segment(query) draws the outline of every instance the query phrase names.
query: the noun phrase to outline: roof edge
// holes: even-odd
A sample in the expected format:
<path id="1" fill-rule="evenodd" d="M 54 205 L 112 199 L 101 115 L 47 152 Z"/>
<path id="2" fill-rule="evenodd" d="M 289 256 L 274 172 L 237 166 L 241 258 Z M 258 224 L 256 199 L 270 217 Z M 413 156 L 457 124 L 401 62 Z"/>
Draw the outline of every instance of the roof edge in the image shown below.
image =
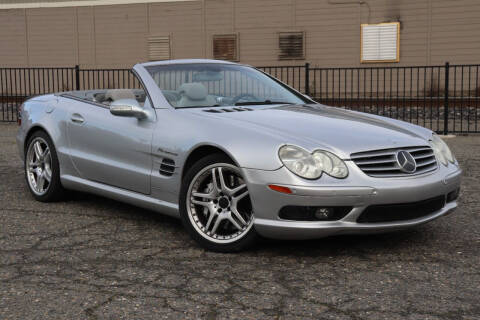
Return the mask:
<path id="1" fill-rule="evenodd" d="M 86 0 L 82 1 L 69 1 L 47 2 L 18 3 L 10 4 L 12 3 L 4 4 L 0 4 L 0 10 L 5 9 L 19 9 L 42 8 L 74 7 L 97 6 L 117 5 L 134 4 L 154 3 L 171 2 L 184 2 L 201 1 L 199 0 L 101 0 Z"/>

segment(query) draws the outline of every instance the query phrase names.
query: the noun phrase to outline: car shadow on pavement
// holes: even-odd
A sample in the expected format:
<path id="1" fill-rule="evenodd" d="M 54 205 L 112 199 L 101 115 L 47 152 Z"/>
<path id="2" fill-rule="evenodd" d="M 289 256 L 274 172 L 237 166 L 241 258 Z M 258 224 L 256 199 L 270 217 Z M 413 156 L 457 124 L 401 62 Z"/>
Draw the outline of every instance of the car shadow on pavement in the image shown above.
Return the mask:
<path id="1" fill-rule="evenodd" d="M 302 256 L 322 256 L 355 255 L 360 256 L 366 253 L 391 253 L 397 250 L 406 250 L 410 247 L 428 245 L 428 239 L 424 237 L 426 225 L 410 229 L 386 233 L 367 235 L 337 235 L 324 238 L 308 240 L 278 240 L 261 238 L 254 246 L 241 253 L 243 255 L 255 255 L 259 254 L 273 256 L 277 255 Z M 71 192 L 66 201 L 77 207 L 85 207 L 90 208 L 113 219 L 123 219 L 143 222 L 149 225 L 154 225 L 160 234 L 166 231 L 177 233 L 185 233 L 185 238 L 189 238 L 184 230 L 180 220 L 166 215 L 92 194 L 77 192 Z M 189 240 L 188 248 L 202 250 L 195 242 Z M 179 239 L 171 239 L 174 241 Z"/>

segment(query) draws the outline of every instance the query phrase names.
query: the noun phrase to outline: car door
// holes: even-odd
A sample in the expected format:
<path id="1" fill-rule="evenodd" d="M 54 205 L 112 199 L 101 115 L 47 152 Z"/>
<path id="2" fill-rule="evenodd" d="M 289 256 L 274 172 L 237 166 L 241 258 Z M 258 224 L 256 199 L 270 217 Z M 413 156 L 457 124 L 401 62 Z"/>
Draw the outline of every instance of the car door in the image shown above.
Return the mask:
<path id="1" fill-rule="evenodd" d="M 131 117 L 120 117 L 111 114 L 108 106 L 71 99 L 67 129 L 71 160 L 82 178 L 145 194 L 150 194 L 150 179 L 152 168 L 151 146 L 153 130 L 156 123 L 154 119 L 139 119 Z M 151 108 L 150 101 L 147 97 L 144 108 Z M 152 108 L 151 113 L 155 117 L 155 113 Z"/>

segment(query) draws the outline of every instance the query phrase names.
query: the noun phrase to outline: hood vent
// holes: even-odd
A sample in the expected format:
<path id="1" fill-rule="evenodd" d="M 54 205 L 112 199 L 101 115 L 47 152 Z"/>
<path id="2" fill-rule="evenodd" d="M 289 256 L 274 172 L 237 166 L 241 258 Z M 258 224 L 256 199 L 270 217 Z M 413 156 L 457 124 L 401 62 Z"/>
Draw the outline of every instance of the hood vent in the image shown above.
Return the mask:
<path id="1" fill-rule="evenodd" d="M 175 163 L 172 159 L 166 158 L 164 158 L 161 163 L 159 171 L 161 175 L 168 176 L 172 176 L 175 170 Z"/>
<path id="2" fill-rule="evenodd" d="M 210 109 L 204 110 L 204 112 L 215 113 L 219 113 L 234 112 L 251 111 L 254 109 L 242 107 L 236 107 L 234 108 L 228 108 L 214 109 Z"/>

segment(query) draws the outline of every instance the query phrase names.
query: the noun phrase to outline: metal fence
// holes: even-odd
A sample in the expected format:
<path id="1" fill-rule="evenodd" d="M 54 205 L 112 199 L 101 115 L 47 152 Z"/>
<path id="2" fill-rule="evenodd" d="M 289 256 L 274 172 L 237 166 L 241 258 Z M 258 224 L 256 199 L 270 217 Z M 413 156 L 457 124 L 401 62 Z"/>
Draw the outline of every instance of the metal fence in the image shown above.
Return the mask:
<path id="1" fill-rule="evenodd" d="M 323 104 L 381 115 L 421 125 L 440 133 L 479 133 L 479 69 L 480 65 L 459 65 L 413 66 L 336 68 L 312 67 L 308 62 L 304 65 L 290 66 L 267 66 L 258 68 L 306 94 Z M 0 68 L 0 121 L 16 121 L 18 107 L 29 96 L 61 91 L 118 88 L 139 88 L 139 82 L 128 69 L 82 69 L 77 66 L 53 68 Z"/>

